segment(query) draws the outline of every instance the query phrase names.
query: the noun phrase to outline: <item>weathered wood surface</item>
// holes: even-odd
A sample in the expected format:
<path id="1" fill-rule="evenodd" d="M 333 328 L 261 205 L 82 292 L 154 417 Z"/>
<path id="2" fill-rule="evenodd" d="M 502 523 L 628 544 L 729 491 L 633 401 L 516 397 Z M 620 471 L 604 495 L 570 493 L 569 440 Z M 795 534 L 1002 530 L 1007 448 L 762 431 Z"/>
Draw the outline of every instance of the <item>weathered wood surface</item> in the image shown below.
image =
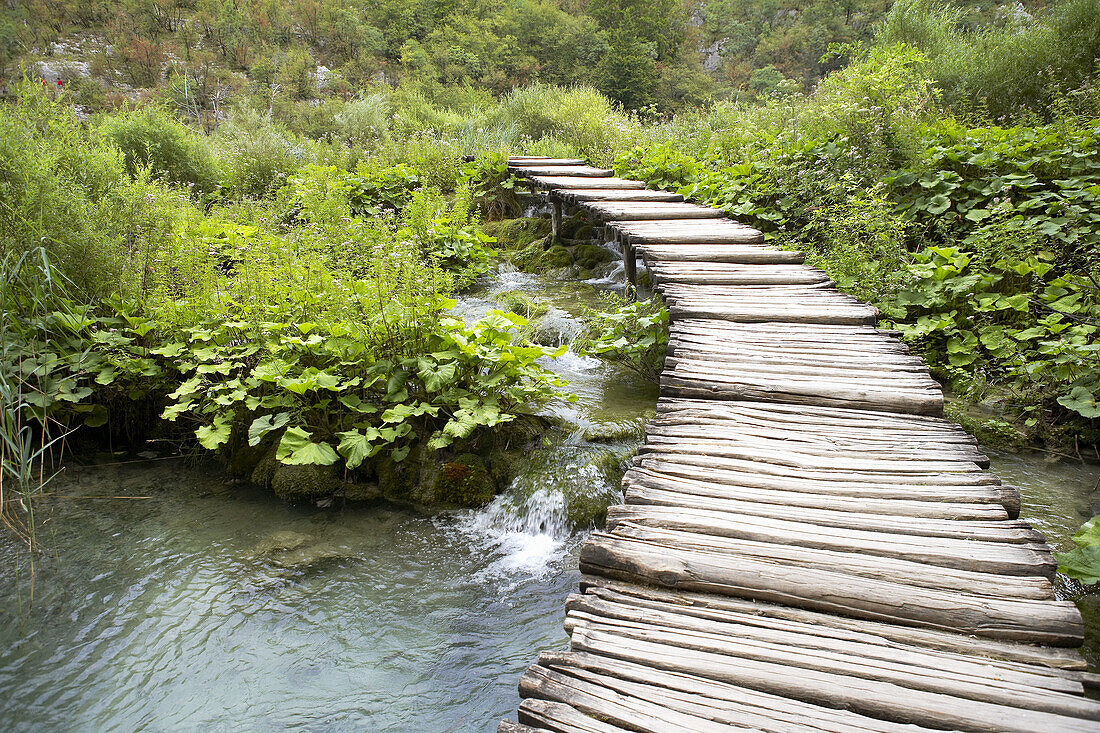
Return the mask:
<path id="1" fill-rule="evenodd" d="M 594 201 L 580 205 L 581 209 L 601 220 L 626 221 L 692 219 L 725 219 L 723 210 L 684 203 L 658 202 L 618 202 Z"/>
<path id="2" fill-rule="evenodd" d="M 540 175 L 529 177 L 530 181 L 540 188 L 551 190 L 562 189 L 613 189 L 618 190 L 645 189 L 645 184 L 639 181 L 631 181 L 614 177 L 598 177 L 594 178 L 579 176 Z"/>
<path id="3" fill-rule="evenodd" d="M 582 590 L 566 601 L 571 651 L 544 653 L 520 680 L 519 723 L 501 723 L 500 733 L 593 733 L 754 730 L 771 732 L 916 733 L 932 730 L 1038 732 L 1100 731 L 1100 705 L 1082 694 L 1098 682 L 1073 648 L 1082 643 L 1082 619 L 1073 604 L 1053 598 L 1054 562 L 1042 536 L 1018 517 L 1020 495 L 997 478 L 973 437 L 942 417 L 942 393 L 925 366 L 892 331 L 876 329 L 877 310 L 837 291 L 822 272 L 802 265 L 802 255 L 763 246 L 760 232 L 636 183 L 614 177 L 533 176 L 554 202 L 582 206 L 632 253 L 641 254 L 670 307 L 670 337 L 657 412 L 623 481 L 625 504 L 609 508 L 606 531 L 593 533 L 581 549 Z M 513 160 L 515 170 L 579 170 L 580 160 Z"/>
<path id="4" fill-rule="evenodd" d="M 661 191 L 645 189 L 602 189 L 579 188 L 575 189 L 559 189 L 554 195 L 569 204 L 578 205 L 584 202 L 598 201 L 633 202 L 683 202 L 683 196 L 677 194 Z"/>

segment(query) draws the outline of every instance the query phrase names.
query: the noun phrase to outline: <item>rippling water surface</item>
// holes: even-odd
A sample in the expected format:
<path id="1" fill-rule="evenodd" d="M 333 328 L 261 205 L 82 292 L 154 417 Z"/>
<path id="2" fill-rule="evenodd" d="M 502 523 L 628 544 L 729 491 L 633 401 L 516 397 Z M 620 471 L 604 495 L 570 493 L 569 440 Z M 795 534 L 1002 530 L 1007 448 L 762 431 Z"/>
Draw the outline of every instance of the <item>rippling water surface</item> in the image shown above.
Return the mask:
<path id="1" fill-rule="evenodd" d="M 564 646 L 562 600 L 576 585 L 575 538 L 516 533 L 509 544 L 462 513 L 431 519 L 384 507 L 325 512 L 297 511 L 260 492 L 225 487 L 218 472 L 173 463 L 74 470 L 69 477 L 74 492 L 146 496 L 150 499 L 103 502 L 99 510 L 61 509 L 43 538 L 56 556 L 39 564 L 34 606 L 19 608 L 30 588 L 5 577 L 0 650 L 0 719 L 17 730 L 345 729 L 462 731 L 495 730 L 495 720 L 515 709 L 517 679 L 538 649 Z M 18 555 L 5 545 L 0 559 L 9 570 Z"/>

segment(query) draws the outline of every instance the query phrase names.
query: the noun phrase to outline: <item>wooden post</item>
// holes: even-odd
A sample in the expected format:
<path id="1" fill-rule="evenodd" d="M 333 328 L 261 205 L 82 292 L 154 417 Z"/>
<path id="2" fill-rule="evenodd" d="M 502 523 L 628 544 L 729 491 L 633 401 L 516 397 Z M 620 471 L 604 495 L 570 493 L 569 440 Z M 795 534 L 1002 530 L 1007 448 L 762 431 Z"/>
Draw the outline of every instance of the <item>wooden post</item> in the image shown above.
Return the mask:
<path id="1" fill-rule="evenodd" d="M 636 260 L 636 250 L 629 242 L 628 237 L 619 233 L 617 236 L 620 242 L 623 255 L 624 267 L 624 275 L 626 283 L 624 291 L 624 295 L 632 298 L 636 296 L 637 283 Z"/>
<path id="2" fill-rule="evenodd" d="M 556 242 L 559 238 L 559 233 L 561 228 L 562 218 L 562 203 L 556 199 L 551 201 L 552 207 L 552 241 Z"/>

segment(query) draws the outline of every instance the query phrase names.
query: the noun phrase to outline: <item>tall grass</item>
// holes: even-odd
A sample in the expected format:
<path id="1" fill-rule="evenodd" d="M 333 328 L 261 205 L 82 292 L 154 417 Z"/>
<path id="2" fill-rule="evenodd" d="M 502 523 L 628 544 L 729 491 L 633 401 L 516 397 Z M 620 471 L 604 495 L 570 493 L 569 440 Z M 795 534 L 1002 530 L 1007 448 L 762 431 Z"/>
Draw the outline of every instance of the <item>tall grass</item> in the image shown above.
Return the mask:
<path id="1" fill-rule="evenodd" d="M 0 522 L 30 548 L 32 580 L 37 539 L 36 501 L 52 478 L 63 453 L 64 441 L 71 431 L 63 424 L 51 418 L 45 407 L 54 396 L 44 392 L 48 376 L 60 362 L 53 350 L 51 334 L 44 321 L 47 316 L 61 315 L 75 318 L 63 296 L 64 288 L 61 276 L 51 263 L 45 247 L 38 247 L 21 254 L 8 253 L 0 263 L 0 339 Z"/>

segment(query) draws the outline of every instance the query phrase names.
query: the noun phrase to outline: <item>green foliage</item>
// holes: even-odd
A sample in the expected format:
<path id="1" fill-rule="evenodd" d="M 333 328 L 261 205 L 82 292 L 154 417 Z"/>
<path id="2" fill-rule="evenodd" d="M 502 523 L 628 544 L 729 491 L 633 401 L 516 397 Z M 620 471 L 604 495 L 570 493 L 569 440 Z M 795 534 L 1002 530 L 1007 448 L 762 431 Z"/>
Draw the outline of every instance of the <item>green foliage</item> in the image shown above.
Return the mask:
<path id="1" fill-rule="evenodd" d="M 354 175 L 347 176 L 348 192 L 353 213 L 357 216 L 367 216 L 381 209 L 395 211 L 403 209 L 421 185 L 421 176 L 418 170 L 403 164 L 381 168 L 360 163 Z"/>
<path id="2" fill-rule="evenodd" d="M 1100 56 L 1100 8 L 1095 0 L 1063 0 L 1035 16 L 1011 17 L 997 28 L 964 29 L 961 11 L 938 0 L 898 0 L 887 17 L 880 36 L 888 43 L 903 42 L 922 50 L 931 60 L 931 71 L 943 93 L 948 109 L 962 115 L 983 115 L 1000 122 L 1025 114 L 1049 120 L 1069 93 L 1095 83 L 1096 58 Z"/>
<path id="3" fill-rule="evenodd" d="M 514 126 L 519 134 L 534 141 L 553 140 L 563 145 L 567 154 L 588 159 L 597 163 L 608 161 L 613 155 L 613 149 L 626 124 L 625 118 L 614 109 L 607 97 L 589 87 L 565 88 L 535 84 L 515 90 L 502 100 L 491 122 L 502 127 Z"/>
<path id="4" fill-rule="evenodd" d="M 1023 260 L 999 260 L 987 268 L 972 267 L 973 256 L 952 247 L 930 247 L 915 254 L 912 270 L 918 279 L 897 297 L 897 327 L 921 348 L 934 366 L 964 368 L 969 380 L 994 381 L 1014 391 L 1032 426 L 1041 418 L 1042 397 L 1053 396 L 1061 406 L 1088 418 L 1100 417 L 1093 394 L 1100 389 L 1100 373 L 1095 334 L 1100 325 L 1100 299 L 1095 284 L 1084 278 L 1055 275 L 1048 255 L 1033 256 Z"/>
<path id="5" fill-rule="evenodd" d="M 658 299 L 631 301 L 607 294 L 608 308 L 599 310 L 587 309 L 584 314 L 585 330 L 575 338 L 574 345 L 580 353 L 594 355 L 628 369 L 651 381 L 657 381 L 663 368 L 668 339 L 668 311 Z"/>
<path id="6" fill-rule="evenodd" d="M 522 215 L 524 206 L 521 196 L 523 187 L 521 179 L 514 178 L 508 168 L 508 157 L 502 153 L 482 153 L 463 167 L 463 180 L 469 188 L 475 206 L 486 219 L 493 220 L 513 218 Z"/>
<path id="7" fill-rule="evenodd" d="M 1065 552 L 1054 552 L 1055 557 L 1058 563 L 1057 571 L 1072 578 L 1076 579 L 1087 585 L 1091 585 L 1100 582 L 1100 517 L 1093 517 L 1080 528 L 1070 539 L 1077 546 Z"/>
<path id="8" fill-rule="evenodd" d="M 106 118 L 100 129 L 103 135 L 123 152 L 126 168 L 131 176 L 136 176 L 140 170 L 147 169 L 153 178 L 170 183 L 186 186 L 199 196 L 210 195 L 219 188 L 221 175 L 209 144 L 198 134 L 175 119 L 165 109 L 149 106 Z"/>

